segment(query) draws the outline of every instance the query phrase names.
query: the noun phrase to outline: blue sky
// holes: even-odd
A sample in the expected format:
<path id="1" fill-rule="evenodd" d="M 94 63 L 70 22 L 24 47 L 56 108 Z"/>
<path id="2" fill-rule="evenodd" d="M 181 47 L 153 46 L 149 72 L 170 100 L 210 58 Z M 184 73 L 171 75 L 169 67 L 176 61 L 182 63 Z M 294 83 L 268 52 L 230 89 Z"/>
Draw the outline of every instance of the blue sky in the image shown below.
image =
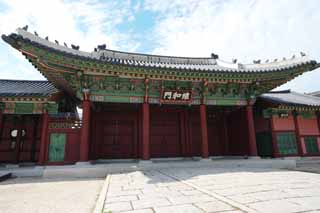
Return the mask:
<path id="1" fill-rule="evenodd" d="M 37 31 L 41 37 L 49 36 L 50 40 L 58 40 L 62 42 L 79 44 L 82 50 L 91 51 L 96 45 L 106 43 L 108 48 L 124 51 L 183 56 L 190 56 L 207 57 L 213 52 L 219 54 L 220 58 L 227 61 L 236 58 L 242 63 L 250 63 L 254 60 L 261 59 L 289 58 L 294 54 L 298 55 L 300 51 L 306 52 L 310 58 L 320 61 L 320 27 L 319 29 L 320 15 L 318 11 L 320 7 L 320 1 L 316 0 L 199 0 L 134 0 L 101 1 L 89 0 L 66 1 L 52 0 L 48 1 L 38 0 L 0 0 L 0 33 L 8 34 L 25 25 L 29 24 L 29 31 Z M 43 79 L 40 73 L 25 60 L 20 53 L 14 50 L 5 43 L 0 40 L 0 79 Z M 290 89 L 300 92 L 309 92 L 320 90 L 320 69 L 303 75 L 280 87 L 279 89 Z"/>

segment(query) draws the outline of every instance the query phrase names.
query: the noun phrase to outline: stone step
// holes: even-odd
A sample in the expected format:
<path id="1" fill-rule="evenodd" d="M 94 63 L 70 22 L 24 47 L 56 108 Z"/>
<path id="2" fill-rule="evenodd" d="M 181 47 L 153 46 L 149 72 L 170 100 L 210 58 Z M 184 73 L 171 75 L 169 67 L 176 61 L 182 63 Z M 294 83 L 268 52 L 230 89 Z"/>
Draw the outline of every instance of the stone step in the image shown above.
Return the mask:
<path id="1" fill-rule="evenodd" d="M 4 181 L 12 177 L 12 173 L 10 172 L 1 172 L 0 170 L 0 182 Z"/>

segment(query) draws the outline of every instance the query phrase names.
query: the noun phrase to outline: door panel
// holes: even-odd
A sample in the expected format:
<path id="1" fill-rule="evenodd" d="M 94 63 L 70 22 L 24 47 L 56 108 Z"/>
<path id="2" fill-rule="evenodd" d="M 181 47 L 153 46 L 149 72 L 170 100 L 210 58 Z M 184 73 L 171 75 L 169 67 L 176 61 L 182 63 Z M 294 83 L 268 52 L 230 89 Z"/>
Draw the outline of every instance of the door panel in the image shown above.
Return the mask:
<path id="1" fill-rule="evenodd" d="M 64 160 L 65 153 L 66 135 L 65 133 L 51 133 L 50 136 L 49 155 L 49 162 L 63 162 Z"/>
<path id="2" fill-rule="evenodd" d="M 223 135 L 224 133 L 223 124 L 223 120 L 220 118 L 214 118 L 212 119 L 208 119 L 208 141 L 209 151 L 209 155 L 216 156 L 214 155 L 219 156 L 224 155 L 224 139 Z"/>
<path id="3" fill-rule="evenodd" d="M 156 111 L 158 112 L 151 113 L 150 132 L 151 157 L 176 157 L 181 156 L 181 152 L 180 129 L 180 112 L 160 111 Z"/>
<path id="4" fill-rule="evenodd" d="M 137 118 L 135 112 L 127 112 L 121 111 L 113 112 L 108 112 L 95 113 L 94 123 L 96 128 L 93 129 L 94 139 L 93 143 L 96 144 L 95 149 L 95 158 L 106 159 L 137 158 Z"/>
<path id="5" fill-rule="evenodd" d="M 190 137 L 191 151 L 191 155 L 194 156 L 201 156 L 201 150 L 202 142 L 201 133 L 200 114 L 198 113 L 196 114 L 190 114 L 189 127 Z"/>
<path id="6" fill-rule="evenodd" d="M 41 125 L 39 125 L 40 116 L 36 115 L 22 115 L 18 116 L 12 115 L 4 115 L 3 122 L 3 127 L 0 131 L 0 162 L 8 162 L 12 163 L 27 162 L 37 162 L 37 153 L 39 152 L 40 136 Z M 11 133 L 14 131 L 16 132 L 15 134 Z"/>

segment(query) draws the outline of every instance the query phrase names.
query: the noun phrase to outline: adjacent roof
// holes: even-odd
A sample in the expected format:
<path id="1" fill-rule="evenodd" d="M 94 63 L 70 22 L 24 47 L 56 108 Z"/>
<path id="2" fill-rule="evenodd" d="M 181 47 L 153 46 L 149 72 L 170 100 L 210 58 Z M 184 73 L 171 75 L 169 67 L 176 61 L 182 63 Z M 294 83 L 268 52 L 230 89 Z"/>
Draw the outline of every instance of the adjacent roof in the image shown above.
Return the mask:
<path id="1" fill-rule="evenodd" d="M 58 91 L 50 82 L 46 81 L 41 81 L 19 80 L 1 80 L 0 78 L 0 97 L 35 97 L 33 96 L 40 97 L 45 97 L 49 96 L 54 93 L 58 92 Z"/>
<path id="2" fill-rule="evenodd" d="M 320 97 L 320 91 L 314 91 L 316 92 L 309 93 L 307 94 L 314 96 Z"/>
<path id="3" fill-rule="evenodd" d="M 81 57 L 79 58 L 94 60 L 99 62 L 131 66 L 144 67 L 164 68 L 168 69 L 187 70 L 211 72 L 266 72 L 286 70 L 308 64 L 316 66 L 314 68 L 319 67 L 316 61 L 310 59 L 304 54 L 287 59 L 271 60 L 273 62 L 246 64 L 227 62 L 218 59 L 207 57 L 200 58 L 190 57 L 183 57 L 165 56 L 145 54 L 133 53 L 110 50 L 108 49 L 91 52 L 85 52 L 54 43 L 33 34 L 21 28 L 17 28 L 17 34 L 12 34 L 8 36 L 2 35 L 2 39 L 14 46 L 14 41 L 21 39 L 30 42 L 34 45 L 60 52 L 73 57 Z"/>
<path id="4" fill-rule="evenodd" d="M 311 95 L 298 93 L 289 90 L 286 90 L 282 91 L 278 91 L 265 93 L 259 96 L 262 100 L 269 101 L 273 103 L 286 105 L 297 106 L 306 106 L 310 107 L 315 106 L 317 107 L 320 106 L 320 98 Z"/>

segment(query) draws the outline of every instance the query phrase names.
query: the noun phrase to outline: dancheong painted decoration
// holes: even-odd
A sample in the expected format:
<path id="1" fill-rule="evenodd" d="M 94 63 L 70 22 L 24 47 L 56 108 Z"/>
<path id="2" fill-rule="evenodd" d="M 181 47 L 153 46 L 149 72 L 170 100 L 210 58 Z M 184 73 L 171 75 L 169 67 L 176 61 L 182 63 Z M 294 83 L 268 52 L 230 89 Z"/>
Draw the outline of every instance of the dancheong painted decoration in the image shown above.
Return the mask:
<path id="1" fill-rule="evenodd" d="M 73 44 L 69 47 L 31 33 L 24 28 L 18 28 L 16 33 L 1 36 L 4 41 L 23 54 L 30 63 L 46 77 L 48 81 L 28 81 L 0 80 L 0 157 L 0 161 L 13 162 L 36 162 L 40 164 L 63 164 L 110 158 L 146 159 L 164 157 L 186 157 L 199 156 L 203 158 L 228 155 L 255 156 L 317 155 L 319 151 L 318 107 L 320 102 L 317 97 L 309 96 L 291 103 L 292 97 L 296 97 L 300 94 L 288 94 L 281 96 L 284 100 L 272 97 L 281 94 L 269 93 L 270 90 L 306 72 L 318 68 L 319 64 L 303 53 L 289 58 L 263 62 L 256 60 L 251 64 L 240 63 L 235 60 L 228 62 L 219 59 L 218 55 L 214 54 L 210 57 L 176 57 L 123 52 L 106 49 L 105 45 L 100 45 L 91 52 L 81 51 L 79 46 Z M 311 128 L 318 127 L 310 132 L 303 130 L 305 124 Z M 13 138 L 9 133 L 15 129 L 18 135 Z M 82 116 L 78 116 L 77 107 L 82 108 Z M 315 104 L 310 106 L 306 104 L 315 98 Z"/>

